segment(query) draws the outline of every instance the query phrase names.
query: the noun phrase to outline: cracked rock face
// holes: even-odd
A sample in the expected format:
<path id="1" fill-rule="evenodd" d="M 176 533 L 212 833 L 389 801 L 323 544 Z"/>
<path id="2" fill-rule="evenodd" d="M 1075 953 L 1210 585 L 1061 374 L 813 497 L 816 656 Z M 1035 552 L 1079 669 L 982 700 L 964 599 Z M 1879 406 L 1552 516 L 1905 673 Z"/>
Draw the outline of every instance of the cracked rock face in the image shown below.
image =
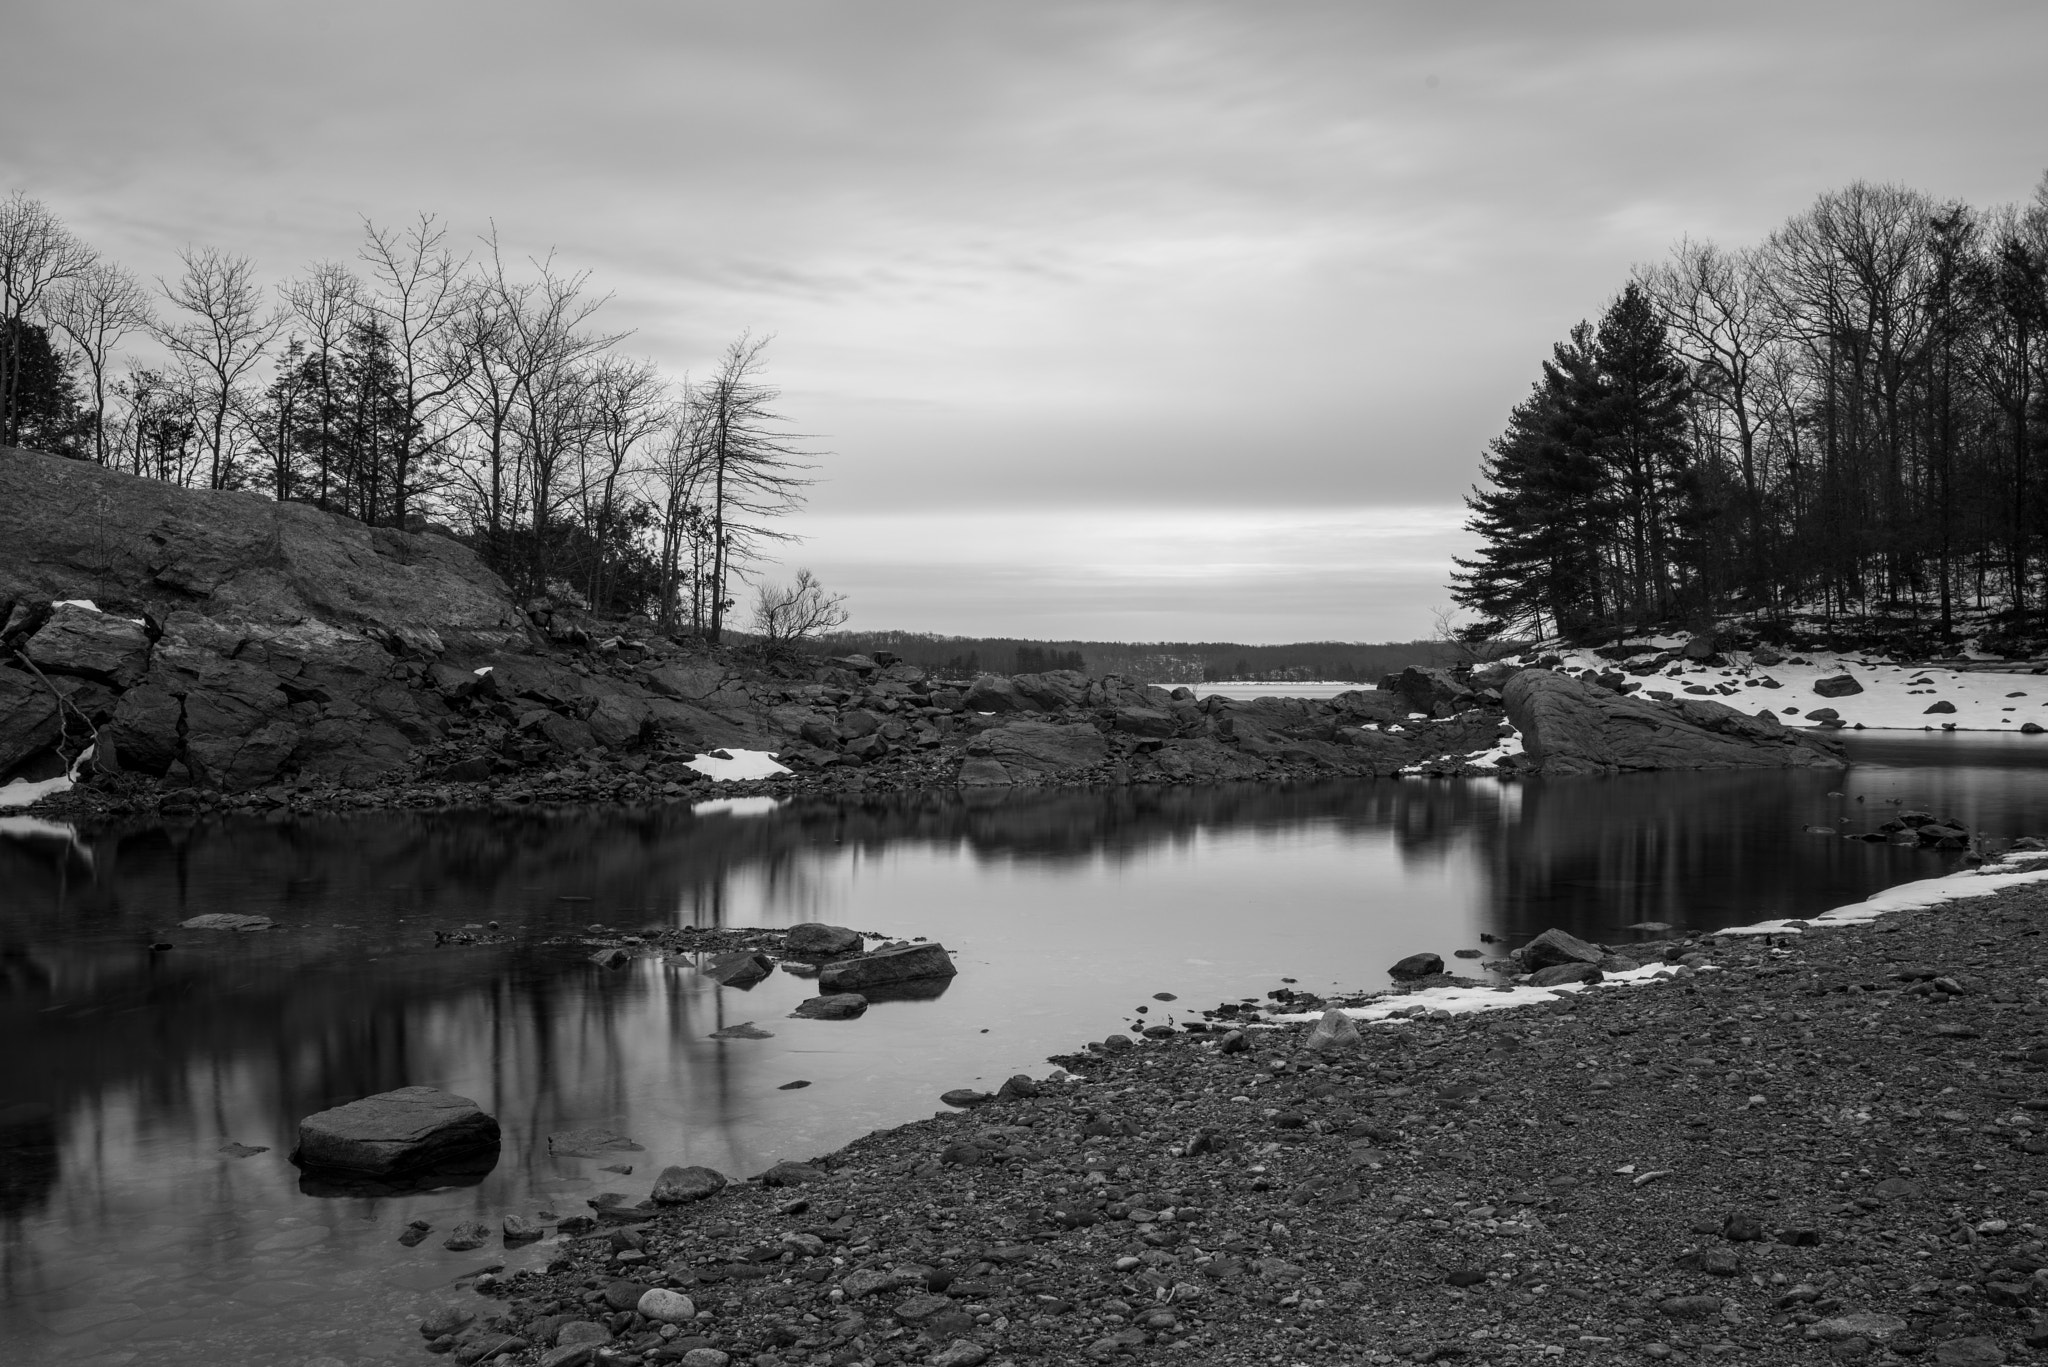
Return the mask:
<path id="1" fill-rule="evenodd" d="M 1844 763 L 1834 749 L 1816 737 L 1768 719 L 1753 718 L 1720 703 L 1691 699 L 1669 703 L 1623 696 L 1571 676 L 1543 670 L 1526 670 L 1509 679 L 1502 691 L 1509 719 L 1522 734 L 1526 757 L 1534 772 L 1554 776 L 1633 771 L 1771 768 L 1840 768 Z"/>

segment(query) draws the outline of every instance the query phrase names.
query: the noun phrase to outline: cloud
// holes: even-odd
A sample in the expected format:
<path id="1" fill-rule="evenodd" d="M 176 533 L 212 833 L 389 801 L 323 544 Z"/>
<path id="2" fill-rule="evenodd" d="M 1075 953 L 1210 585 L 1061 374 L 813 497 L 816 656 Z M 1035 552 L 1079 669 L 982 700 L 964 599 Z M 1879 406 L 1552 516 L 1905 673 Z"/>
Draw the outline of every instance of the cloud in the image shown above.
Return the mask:
<path id="1" fill-rule="evenodd" d="M 1449 602 L 1445 586 L 1450 558 L 1472 549 L 1460 507 L 1381 508 L 1241 510 L 961 509 L 802 517 L 803 544 L 782 551 L 782 564 L 762 571 L 771 580 L 808 565 L 835 591 L 846 593 L 856 626 L 1072 639 L 1291 641 L 1412 639 L 1433 632 L 1433 608 Z"/>
<path id="2" fill-rule="evenodd" d="M 608 321 L 672 373 L 698 370 L 743 327 L 778 336 L 770 354 L 792 420 L 828 452 L 816 510 L 830 517 L 969 508 L 1405 508 L 1454 504 L 1550 345 L 1681 233 L 1749 242 L 1832 186 L 1865 176 L 1983 203 L 2024 195 L 2040 171 L 2037 57 L 2048 45 L 2048 8 L 2018 3 L 1649 6 L 1607 2 L 1255 6 L 1217 0 L 989 5 L 834 0 L 361 3 L 324 9 L 211 0 L 116 5 L 14 0 L 0 57 L 0 127 L 0 182 L 44 197 L 88 238 L 145 276 L 168 273 L 188 240 L 254 255 L 272 279 L 354 251 L 362 214 L 390 223 L 435 210 L 467 237 L 495 222 L 515 252 L 559 252 L 615 294 Z"/>

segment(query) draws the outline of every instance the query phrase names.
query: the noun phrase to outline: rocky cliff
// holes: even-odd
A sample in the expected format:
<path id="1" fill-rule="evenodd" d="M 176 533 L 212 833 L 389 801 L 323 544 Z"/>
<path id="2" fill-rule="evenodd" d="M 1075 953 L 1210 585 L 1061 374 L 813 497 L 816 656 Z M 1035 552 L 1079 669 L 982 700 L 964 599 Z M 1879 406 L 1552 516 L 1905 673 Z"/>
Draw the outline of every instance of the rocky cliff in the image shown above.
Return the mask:
<path id="1" fill-rule="evenodd" d="M 240 805 L 304 805 L 336 792 L 424 801 L 503 796 L 576 800 L 673 797 L 701 780 L 689 762 L 722 747 L 770 750 L 822 789 L 1190 781 L 1381 773 L 1494 745 L 1501 719 L 1489 700 L 1441 676 L 1405 676 L 1394 691 L 1360 690 L 1329 701 L 1195 699 L 1191 693 L 1068 672 L 945 680 L 885 657 L 766 664 L 660 636 L 647 621 L 602 622 L 544 603 L 519 604 L 467 548 L 450 538 L 377 529 L 317 509 L 238 493 L 185 490 L 34 452 L 0 451 L 0 776 L 44 777 L 94 746 L 92 785 L 118 807 L 241 793 Z"/>

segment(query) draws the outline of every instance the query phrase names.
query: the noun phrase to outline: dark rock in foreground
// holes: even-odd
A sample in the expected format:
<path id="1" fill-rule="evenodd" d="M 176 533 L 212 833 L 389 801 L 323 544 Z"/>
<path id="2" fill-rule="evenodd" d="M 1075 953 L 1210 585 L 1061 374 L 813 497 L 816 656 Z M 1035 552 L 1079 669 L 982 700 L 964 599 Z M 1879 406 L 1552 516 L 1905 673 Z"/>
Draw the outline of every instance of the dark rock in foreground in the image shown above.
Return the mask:
<path id="1" fill-rule="evenodd" d="M 892 946 L 832 965 L 821 972 L 818 983 L 826 994 L 859 992 L 906 981 L 953 977 L 958 970 L 943 945 L 933 942 Z"/>
<path id="2" fill-rule="evenodd" d="M 1510 678 L 1502 689 L 1508 717 L 1521 733 L 1530 770 L 1550 777 L 1626 771 L 1772 768 L 1840 768 L 1845 764 L 1830 744 L 1809 733 L 1791 730 L 1773 719 L 1750 717 L 1722 703 L 1690 698 L 1668 703 L 1623 696 L 1568 675 L 1545 670 L 1525 670 Z"/>
<path id="3" fill-rule="evenodd" d="M 432 1167 L 446 1161 L 495 1147 L 500 1139 L 499 1123 L 470 1099 L 433 1088 L 414 1086 L 379 1094 L 308 1116 L 300 1122 L 298 1144 L 292 1158 L 302 1166 L 380 1175 Z"/>

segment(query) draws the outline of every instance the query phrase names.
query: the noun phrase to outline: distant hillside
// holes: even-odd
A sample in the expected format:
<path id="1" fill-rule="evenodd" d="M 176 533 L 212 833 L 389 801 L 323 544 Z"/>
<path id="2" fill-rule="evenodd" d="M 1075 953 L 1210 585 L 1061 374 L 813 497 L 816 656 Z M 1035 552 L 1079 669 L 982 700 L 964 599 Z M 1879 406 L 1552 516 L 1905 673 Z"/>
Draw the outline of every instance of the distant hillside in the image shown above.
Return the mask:
<path id="1" fill-rule="evenodd" d="M 831 654 L 866 653 L 882 648 L 925 668 L 961 674 L 980 672 L 1023 673 L 1069 668 L 1157 683 L 1304 680 L 1375 682 L 1382 676 L 1409 666 L 1447 663 L 1453 648 L 1438 640 L 1383 643 L 1315 642 L 1275 645 L 1251 645 L 1227 642 L 1176 642 L 1140 643 L 953 636 L 919 632 L 853 631 L 833 633 L 820 639 L 817 647 Z"/>

